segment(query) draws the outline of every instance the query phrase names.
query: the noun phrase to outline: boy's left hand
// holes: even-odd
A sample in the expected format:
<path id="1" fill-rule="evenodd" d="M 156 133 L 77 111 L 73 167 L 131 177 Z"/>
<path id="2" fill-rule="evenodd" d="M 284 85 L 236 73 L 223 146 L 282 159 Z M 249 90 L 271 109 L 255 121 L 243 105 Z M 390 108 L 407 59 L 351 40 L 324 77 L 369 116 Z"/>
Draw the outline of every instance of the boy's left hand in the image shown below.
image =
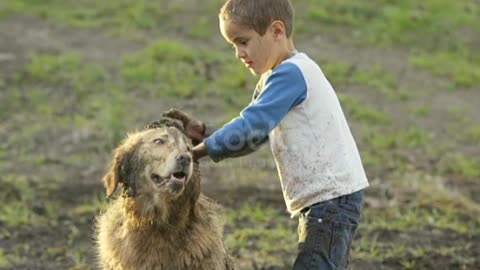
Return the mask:
<path id="1" fill-rule="evenodd" d="M 205 124 L 198 120 L 179 110 L 173 108 L 165 112 L 161 115 L 168 117 L 179 120 L 183 123 L 186 135 L 192 140 L 193 145 L 197 145 L 203 141 L 205 136 Z"/>

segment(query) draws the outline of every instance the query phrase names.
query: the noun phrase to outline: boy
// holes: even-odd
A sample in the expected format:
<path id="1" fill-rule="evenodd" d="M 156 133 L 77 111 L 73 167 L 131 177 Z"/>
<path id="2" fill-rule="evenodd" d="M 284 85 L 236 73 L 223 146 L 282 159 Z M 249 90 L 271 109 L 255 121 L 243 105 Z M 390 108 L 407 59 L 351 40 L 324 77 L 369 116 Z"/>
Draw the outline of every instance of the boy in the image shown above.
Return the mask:
<path id="1" fill-rule="evenodd" d="M 368 183 L 357 148 L 335 93 L 332 87 L 316 63 L 305 54 L 296 51 L 293 42 L 293 9 L 289 0 L 227 0 L 220 10 L 219 19 L 221 33 L 228 43 L 233 45 L 236 55 L 252 73 L 262 75 L 255 89 L 252 102 L 237 117 L 212 134 L 206 131 L 204 124 L 179 111 L 172 110 L 165 115 L 182 120 L 186 128 L 187 135 L 200 143 L 193 148 L 193 156 L 195 160 L 208 155 L 216 162 L 226 158 L 244 155 L 252 152 L 265 142 L 269 141 L 277 167 L 287 209 L 292 217 L 299 217 L 299 247 L 293 270 L 318 269 L 345 269 L 353 236 L 360 219 L 360 212 L 363 206 L 363 189 L 367 187 Z"/>

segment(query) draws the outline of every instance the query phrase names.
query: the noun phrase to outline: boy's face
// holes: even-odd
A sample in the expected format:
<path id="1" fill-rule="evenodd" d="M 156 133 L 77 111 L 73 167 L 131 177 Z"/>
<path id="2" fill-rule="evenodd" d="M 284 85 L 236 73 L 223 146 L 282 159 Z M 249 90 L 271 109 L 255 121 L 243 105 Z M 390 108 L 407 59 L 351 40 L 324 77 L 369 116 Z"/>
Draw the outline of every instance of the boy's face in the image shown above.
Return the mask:
<path id="1" fill-rule="evenodd" d="M 276 66 L 279 62 L 277 55 L 274 37 L 269 28 L 263 36 L 260 36 L 255 30 L 236 24 L 230 20 L 226 20 L 220 19 L 220 29 L 223 36 L 227 42 L 233 45 L 237 58 L 241 60 L 252 73 L 257 75 L 262 74 Z"/>

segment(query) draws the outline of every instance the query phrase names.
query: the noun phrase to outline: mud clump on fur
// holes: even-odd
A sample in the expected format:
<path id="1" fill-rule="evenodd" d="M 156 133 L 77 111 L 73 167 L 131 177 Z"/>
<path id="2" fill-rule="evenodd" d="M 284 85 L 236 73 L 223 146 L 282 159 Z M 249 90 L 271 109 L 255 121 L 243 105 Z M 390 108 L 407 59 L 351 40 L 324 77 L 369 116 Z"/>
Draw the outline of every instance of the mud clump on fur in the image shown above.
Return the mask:
<path id="1" fill-rule="evenodd" d="M 223 240 L 223 212 L 222 207 L 201 193 L 199 165 L 191 160 L 191 142 L 185 137 L 181 122 L 164 118 L 150 124 L 142 131 L 131 134 L 125 140 L 115 151 L 110 167 L 103 179 L 107 196 L 113 196 L 119 184 L 123 189 L 123 196 L 115 197 L 104 212 L 97 218 L 96 227 L 97 254 L 99 266 L 105 270 L 138 270 L 142 269 L 167 270 L 234 270 L 233 260 L 226 250 Z"/>

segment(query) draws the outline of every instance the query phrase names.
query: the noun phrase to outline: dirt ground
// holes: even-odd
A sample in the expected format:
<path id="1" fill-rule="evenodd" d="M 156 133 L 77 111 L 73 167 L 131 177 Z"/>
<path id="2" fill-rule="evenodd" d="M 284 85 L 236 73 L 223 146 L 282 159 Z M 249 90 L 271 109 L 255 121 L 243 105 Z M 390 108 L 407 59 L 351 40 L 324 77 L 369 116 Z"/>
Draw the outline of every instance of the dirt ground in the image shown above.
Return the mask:
<path id="1" fill-rule="evenodd" d="M 83 29 L 60 25 L 30 16 L 15 16 L 0 20 L 0 103 L 8 111 L 0 117 L 0 152 L 0 188 L 5 199 L 22 201 L 22 191 L 1 175 L 15 175 L 23 179 L 29 179 L 29 188 L 35 195 L 34 200 L 28 201 L 29 207 L 37 216 L 48 218 L 54 210 L 56 219 L 42 221 L 40 226 L 20 226 L 13 228 L 0 220 L 0 257 L 11 262 L 9 267 L 0 265 L 0 269 L 37 269 L 94 269 L 94 247 L 93 236 L 94 210 L 81 208 L 91 201 L 104 202 L 103 191 L 100 180 L 109 159 L 110 151 L 93 143 L 103 134 L 88 128 L 56 128 L 46 121 L 43 125 L 50 128 L 31 137 L 27 135 L 16 135 L 38 117 L 31 115 L 28 101 L 22 107 L 12 108 L 6 104 L 13 95 L 30 95 L 27 88 L 15 88 L 14 74 L 21 72 L 33 54 L 48 52 L 60 53 L 74 51 L 89 61 L 101 64 L 109 70 L 115 70 L 122 56 L 143 47 L 147 43 L 126 39 L 93 29 Z M 454 92 L 444 91 L 417 92 L 417 89 L 439 89 L 447 87 L 448 82 L 410 65 L 404 49 L 376 49 L 358 48 L 331 36 L 322 36 L 306 41 L 304 37 L 298 41 L 300 49 L 307 51 L 318 59 L 346 62 L 355 68 L 378 65 L 389 66 L 415 98 L 400 103 L 357 85 L 345 85 L 338 92 L 355 97 L 367 104 L 381 108 L 393 117 L 396 128 L 401 129 L 413 124 L 421 126 L 431 131 L 436 141 L 474 157 L 480 156 L 480 148 L 476 145 L 458 142 L 451 130 L 461 128 L 461 124 L 445 109 L 446 105 L 460 109 L 474 123 L 480 123 L 480 90 L 462 89 Z M 459 233 L 454 230 L 433 228 L 421 230 L 405 231 L 398 229 L 384 229 L 360 230 L 355 239 L 374 239 L 379 243 L 399 243 L 403 246 L 417 247 L 417 252 L 404 253 L 399 257 L 393 255 L 384 260 L 377 260 L 366 257 L 351 260 L 351 269 L 480 269 L 480 234 Z M 256 153 L 251 160 L 266 163 L 254 184 L 235 183 L 235 175 L 230 175 L 228 166 L 218 166 L 205 162 L 202 167 L 204 178 L 203 191 L 230 210 L 250 202 L 274 208 L 286 217 L 276 172 L 269 159 Z M 408 191 L 397 194 L 390 184 L 383 181 L 389 171 L 388 167 L 379 168 L 374 166 L 367 169 L 373 187 L 368 191 L 367 208 L 374 209 L 388 203 L 392 197 L 408 204 L 410 199 Z M 453 177 L 441 178 L 442 185 L 477 203 L 472 207 L 478 209 L 480 186 L 477 178 Z M 402 158 L 414 159 L 418 169 L 434 172 L 441 159 L 411 149 L 399 154 Z M 146 112 L 139 121 L 155 118 L 156 114 L 171 107 L 171 100 L 155 101 L 143 99 L 132 94 L 132 98 Z M 237 256 L 242 269 L 289 269 L 286 265 L 261 262 L 257 264 L 254 258 Z M 205 101 L 206 110 L 198 112 L 200 117 L 214 122 L 220 120 L 221 111 Z M 426 118 L 417 118 L 409 108 L 428 104 L 431 114 Z M 360 132 L 361 123 L 353 121 L 352 128 L 362 149 L 369 137 Z M 64 161 L 61 156 L 68 156 L 77 151 L 89 152 L 79 160 Z M 174 100 L 177 108 L 189 108 L 198 101 Z M 431 252 L 424 254 L 419 249 L 427 247 L 443 247 L 438 253 Z M 30 153 L 38 154 L 47 153 L 41 161 L 27 158 Z M 287 226 L 295 233 L 296 220 L 290 220 Z M 58 96 L 62 89 L 55 89 L 49 94 Z M 226 233 L 232 233 L 234 227 L 227 224 Z M 415 261 L 415 268 L 409 268 L 408 261 Z M 23 140 L 30 146 L 22 149 Z M 53 179 L 51 183 L 45 183 L 43 179 Z M 43 200 L 51 200 L 52 204 L 46 204 Z M 448 250 L 449 245 L 458 250 Z M 242 227 L 241 221 L 235 227 Z"/>

